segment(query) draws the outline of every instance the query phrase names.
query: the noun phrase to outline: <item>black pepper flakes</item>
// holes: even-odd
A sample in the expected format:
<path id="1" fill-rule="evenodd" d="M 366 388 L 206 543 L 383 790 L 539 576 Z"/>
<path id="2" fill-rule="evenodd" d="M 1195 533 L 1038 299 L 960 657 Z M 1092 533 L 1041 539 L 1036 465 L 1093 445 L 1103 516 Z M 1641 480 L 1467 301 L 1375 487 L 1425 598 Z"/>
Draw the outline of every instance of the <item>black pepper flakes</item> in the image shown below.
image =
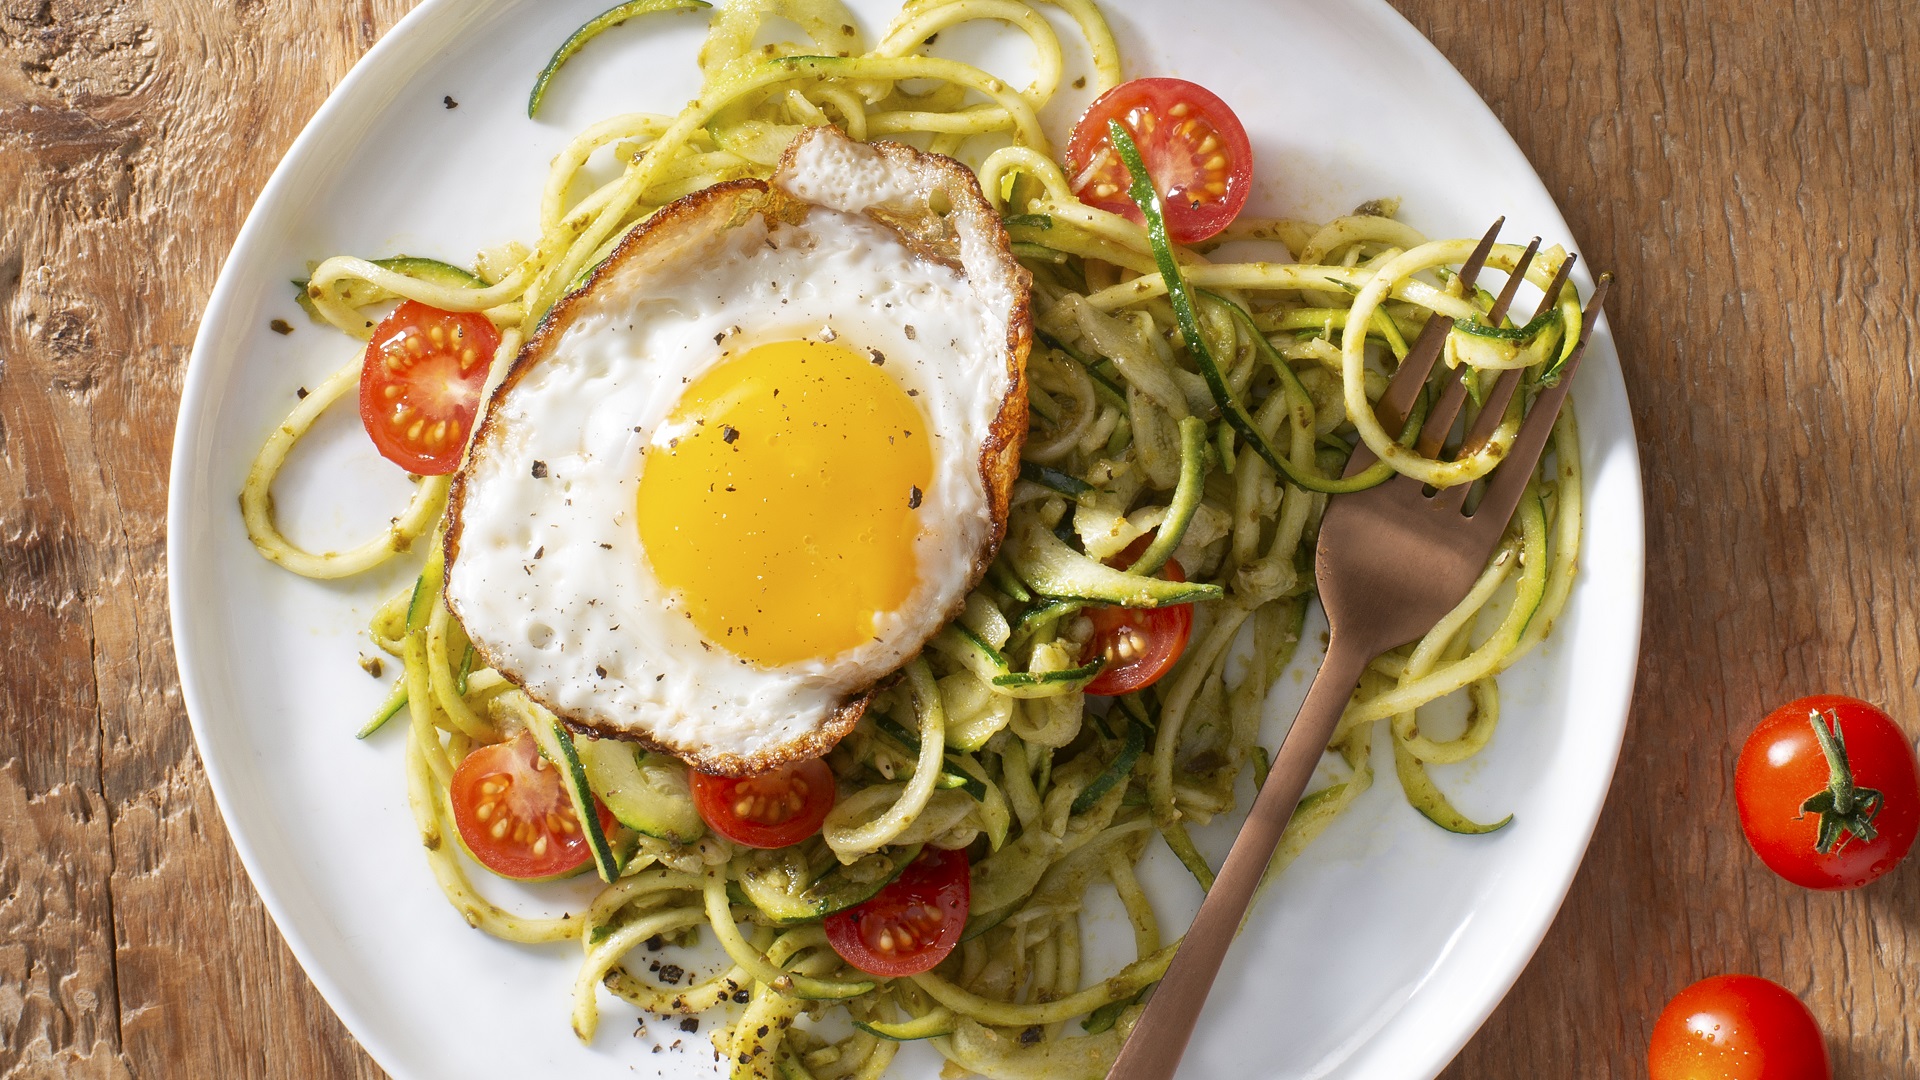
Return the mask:
<path id="1" fill-rule="evenodd" d="M 756 1035 L 760 1038 L 764 1038 L 770 1033 L 770 1028 L 766 1025 L 761 1025 L 757 1030 Z"/>
<path id="2" fill-rule="evenodd" d="M 1040 1042 L 1044 1036 L 1040 1026 L 1034 1025 L 1023 1029 L 1018 1038 L 1021 1045 L 1026 1046 L 1031 1046 Z"/>
<path id="3" fill-rule="evenodd" d="M 880 349 L 869 347 L 868 351 L 871 361 L 874 366 L 883 366 L 885 362 L 885 357 Z"/>
<path id="4" fill-rule="evenodd" d="M 310 393 L 306 387 L 303 386 L 296 389 L 296 398 L 303 401 Z"/>
<path id="5" fill-rule="evenodd" d="M 665 943 L 661 935 L 656 934 L 647 939 L 645 946 L 649 952 L 656 952 L 662 949 Z"/>
<path id="6" fill-rule="evenodd" d="M 544 546 L 542 545 L 536 549 L 533 558 L 537 560 L 544 558 Z"/>
<path id="7" fill-rule="evenodd" d="M 724 443 L 729 444 L 734 443 L 739 437 L 739 430 L 731 425 L 722 425 L 722 438 Z"/>
<path id="8" fill-rule="evenodd" d="M 290 323 L 283 319 L 275 318 L 270 321 L 269 326 L 272 331 L 283 336 L 291 334 L 295 328 Z"/>
<path id="9" fill-rule="evenodd" d="M 751 992 L 745 989 L 741 989 L 734 992 L 731 999 L 738 1004 L 747 1004 L 751 999 Z"/>
<path id="10" fill-rule="evenodd" d="M 681 966 L 674 964 L 669 964 L 662 967 L 659 974 L 662 980 L 671 985 L 677 985 L 685 973 Z"/>
<path id="11" fill-rule="evenodd" d="M 531 470 L 531 476 L 536 479 L 544 479 L 548 477 L 549 473 L 547 463 L 540 460 L 536 460 L 532 463 Z"/>
<path id="12" fill-rule="evenodd" d="M 459 103 L 448 94 L 443 97 L 443 107 L 448 110 L 459 108 Z"/>
<path id="13" fill-rule="evenodd" d="M 917 509 L 922 505 L 923 495 L 921 489 L 916 486 L 910 486 L 910 492 L 908 502 L 909 509 Z"/>
<path id="14" fill-rule="evenodd" d="M 603 665 L 596 665 L 595 670 L 596 677 L 605 678 L 607 675 L 607 671 Z"/>
<path id="15" fill-rule="evenodd" d="M 699 1021 L 697 1017 L 688 1016 L 682 1019 L 679 1024 L 679 1030 L 693 1034 L 699 1030 Z"/>

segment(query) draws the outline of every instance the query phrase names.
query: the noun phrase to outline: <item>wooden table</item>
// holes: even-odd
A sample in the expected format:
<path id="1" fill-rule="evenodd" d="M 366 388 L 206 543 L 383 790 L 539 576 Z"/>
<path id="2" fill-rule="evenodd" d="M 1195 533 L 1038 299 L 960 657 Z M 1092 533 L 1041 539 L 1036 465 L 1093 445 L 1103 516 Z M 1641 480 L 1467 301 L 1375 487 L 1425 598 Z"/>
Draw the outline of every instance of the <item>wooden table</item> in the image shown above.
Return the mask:
<path id="1" fill-rule="evenodd" d="M 1729 780 L 1740 740 L 1768 707 L 1804 692 L 1838 689 L 1880 701 L 1917 731 L 1920 609 L 1915 334 L 1920 22 L 1897 0 L 1840 4 L 1567 0 L 1535 5 L 1394 0 L 1489 100 L 1560 201 L 1590 262 L 1620 275 L 1610 312 L 1629 380 L 1646 472 L 1649 552 L 1646 636 L 1632 726 L 1600 829 L 1568 901 L 1531 968 L 1450 1070 L 1452 1080 L 1639 1075 L 1652 1019 L 1668 996 L 1692 979 L 1731 970 L 1766 974 L 1802 994 L 1827 1031 L 1841 1078 L 1892 1078 L 1920 1057 L 1920 857 L 1863 892 L 1821 896 L 1779 882 L 1748 852 L 1736 827 Z M 193 747 L 174 672 L 164 588 L 164 507 L 176 398 L 200 308 L 246 211 L 289 142 L 348 68 L 409 6 L 408 2 L 8 0 L 0 6 L 0 590 L 0 1074 L 9 1077 L 371 1077 L 381 1075 L 320 1000 L 265 915 L 226 836 Z"/>

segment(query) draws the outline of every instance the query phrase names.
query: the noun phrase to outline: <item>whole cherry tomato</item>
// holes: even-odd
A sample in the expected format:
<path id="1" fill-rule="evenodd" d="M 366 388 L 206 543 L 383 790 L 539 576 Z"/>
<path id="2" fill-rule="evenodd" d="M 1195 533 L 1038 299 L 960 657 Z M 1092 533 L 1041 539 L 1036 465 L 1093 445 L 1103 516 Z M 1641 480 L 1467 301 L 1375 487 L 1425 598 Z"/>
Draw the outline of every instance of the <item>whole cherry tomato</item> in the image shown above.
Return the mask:
<path id="1" fill-rule="evenodd" d="M 1745 975 L 1723 975 L 1696 982 L 1675 996 L 1656 1021 L 1649 1050 L 1650 1080 L 1831 1080 L 1831 1067 L 1821 1031 L 1807 1007 L 1788 990 L 1766 979 Z"/>
<path id="2" fill-rule="evenodd" d="M 1910 740 L 1885 712 L 1861 700 L 1837 695 L 1822 695 L 1795 700 L 1771 713 L 1748 738 L 1736 768 L 1735 791 L 1742 827 L 1752 847 L 1772 870 L 1793 883 L 1813 889 L 1844 889 L 1860 886 L 1887 874 L 1907 855 L 1920 829 L 1920 765 Z"/>

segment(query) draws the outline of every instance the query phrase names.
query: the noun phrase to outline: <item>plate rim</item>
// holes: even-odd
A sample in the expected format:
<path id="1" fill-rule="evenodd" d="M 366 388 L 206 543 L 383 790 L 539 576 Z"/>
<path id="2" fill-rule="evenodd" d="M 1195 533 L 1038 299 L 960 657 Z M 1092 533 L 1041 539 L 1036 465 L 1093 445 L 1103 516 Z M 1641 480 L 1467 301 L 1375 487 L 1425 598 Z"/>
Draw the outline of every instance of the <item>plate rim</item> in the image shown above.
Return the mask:
<path id="1" fill-rule="evenodd" d="M 485 20 L 518 0 L 468 6 L 461 0 L 421 0 L 354 63 L 290 144 L 249 209 L 207 298 L 184 371 L 169 466 L 166 564 L 170 630 L 183 704 L 220 818 L 255 891 L 303 971 L 353 1038 L 385 1070 L 404 1060 L 378 1027 L 345 1002 L 352 1000 L 273 884 L 263 881 L 253 828 L 230 817 L 237 782 L 223 757 L 206 753 L 212 738 L 199 672 L 209 671 L 183 613 L 194 603 L 185 593 L 188 539 L 196 527 L 185 492 L 194 488 L 193 462 L 211 397 L 220 389 L 208 373 L 244 285 L 232 271 L 236 254 L 251 247 L 291 188 L 309 168 L 338 123 L 367 97 L 377 97 L 382 81 L 405 75 L 432 57 L 422 55 L 405 66 L 406 53 L 420 48 L 444 20 Z M 1578 843 L 1562 846 L 1565 858 L 1539 892 L 1553 901 L 1539 906 L 1536 924 L 1516 928 L 1524 946 L 1508 954 L 1511 970 L 1483 982 L 1471 1007 L 1457 1014 L 1466 1018 L 1437 1040 L 1425 1031 L 1428 1052 L 1408 1076 L 1435 1077 L 1482 1027 L 1528 967 L 1560 913 L 1587 852 L 1611 790 L 1629 719 L 1643 635 L 1646 537 L 1644 483 L 1633 419 L 1622 379 L 1624 438 L 1615 451 L 1625 457 L 1618 467 L 1631 496 L 1632 522 L 1616 523 L 1630 538 L 1631 589 L 1612 601 L 1630 660 L 1622 678 L 1602 678 L 1605 686 L 1618 687 L 1618 719 L 1606 754 L 1604 787 L 1586 809 Z M 1454 93 L 1479 105 L 1481 122 L 1491 123 L 1527 172 L 1518 182 L 1532 180 L 1564 229 L 1565 216 L 1535 167 L 1478 92 L 1436 46 L 1385 0 L 1367 0 L 1347 7 L 1343 16 L 1369 20 L 1395 38 L 1397 47 L 1428 59 L 1435 78 L 1452 80 Z M 1594 337 L 1618 357 L 1605 315 L 1594 326 Z M 1382 1034 L 1377 1027 L 1367 1037 L 1370 1042 Z"/>

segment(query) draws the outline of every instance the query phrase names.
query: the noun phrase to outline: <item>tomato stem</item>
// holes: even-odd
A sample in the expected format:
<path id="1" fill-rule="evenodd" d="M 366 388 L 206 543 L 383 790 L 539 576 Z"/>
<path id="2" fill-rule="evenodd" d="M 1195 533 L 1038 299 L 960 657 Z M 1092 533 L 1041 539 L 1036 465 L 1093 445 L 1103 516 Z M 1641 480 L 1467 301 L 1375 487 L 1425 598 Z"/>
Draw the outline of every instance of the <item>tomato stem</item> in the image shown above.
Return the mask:
<path id="1" fill-rule="evenodd" d="M 1807 799 L 1801 806 L 1802 814 L 1818 814 L 1816 849 L 1821 855 L 1829 854 L 1849 836 L 1870 842 L 1879 835 L 1873 823 L 1885 801 L 1882 792 L 1856 786 L 1852 776 L 1837 712 L 1831 710 L 1823 715 L 1819 710 L 1810 710 L 1809 721 L 1829 766 L 1828 786 Z"/>

